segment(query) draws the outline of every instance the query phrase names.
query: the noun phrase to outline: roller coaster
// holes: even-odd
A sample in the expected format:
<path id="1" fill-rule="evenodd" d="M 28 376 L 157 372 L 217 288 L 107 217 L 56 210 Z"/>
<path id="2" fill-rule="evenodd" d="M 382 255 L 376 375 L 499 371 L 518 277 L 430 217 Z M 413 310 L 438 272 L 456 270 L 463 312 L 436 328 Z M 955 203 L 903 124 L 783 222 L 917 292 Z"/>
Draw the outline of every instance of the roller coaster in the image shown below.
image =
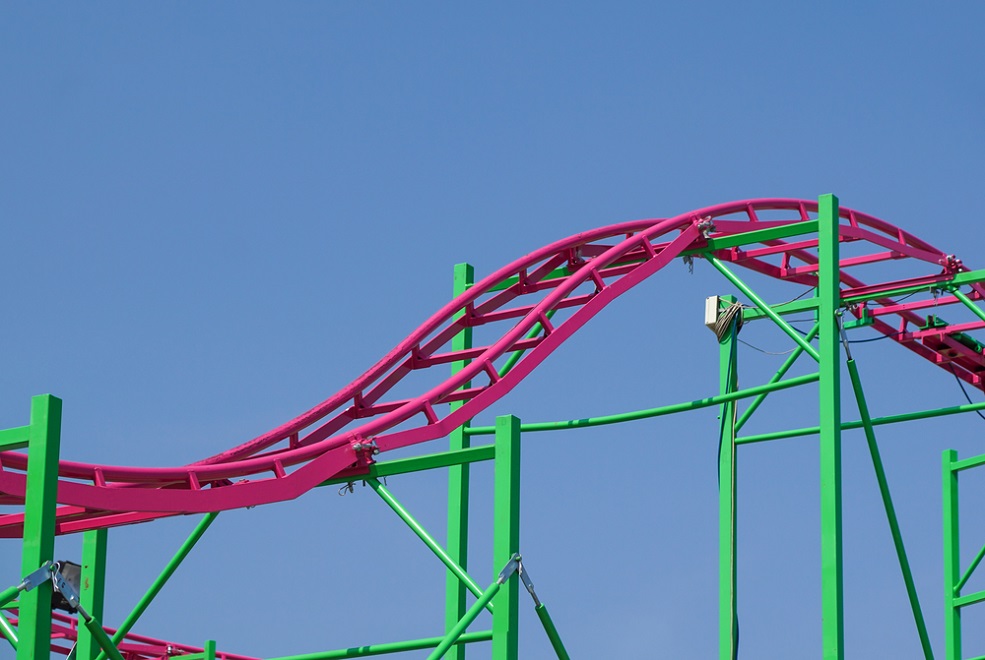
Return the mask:
<path id="1" fill-rule="evenodd" d="M 467 264 L 455 268 L 455 296 L 368 370 L 338 392 L 298 416 L 235 447 L 184 466 L 148 468 L 60 461 L 61 400 L 49 394 L 32 398 L 28 424 L 0 431 L 0 538 L 21 540 L 21 582 L 0 593 L 0 632 L 19 660 L 67 656 L 76 660 L 259 659 L 220 650 L 213 641 L 199 647 L 133 633 L 141 615 L 220 512 L 294 500 L 325 484 L 367 483 L 415 533 L 447 569 L 445 629 L 441 636 L 284 656 L 276 660 L 322 660 L 414 652 L 462 660 L 469 645 L 489 643 L 495 660 L 522 657 L 517 633 L 520 592 L 525 587 L 557 658 L 569 658 L 562 632 L 535 591 L 520 554 L 519 487 L 521 438 L 530 433 L 604 425 L 704 408 L 719 411 L 719 658 L 738 658 L 736 603 L 736 456 L 741 446 L 799 436 L 818 436 L 820 458 L 821 550 L 823 658 L 845 658 L 841 436 L 844 429 L 864 429 L 922 654 L 935 657 L 876 438 L 876 427 L 985 409 L 985 402 L 872 418 L 848 336 L 864 333 L 895 343 L 974 389 L 985 391 L 985 346 L 973 334 L 985 328 L 985 271 L 970 270 L 960 259 L 883 220 L 841 206 L 832 194 L 816 200 L 754 199 L 711 206 L 668 218 L 626 222 L 579 233 L 538 249 L 477 280 Z M 601 417 L 530 423 L 502 414 L 493 426 L 474 426 L 472 420 L 534 374 L 545 359 L 615 299 L 677 260 L 705 260 L 736 293 L 708 298 L 705 321 L 719 342 L 720 390 L 702 399 Z M 107 535 L 115 527 L 188 514 L 204 517 L 128 617 L 114 628 L 102 625 Z M 985 552 L 963 567 L 959 550 L 958 475 L 985 463 L 985 456 L 960 458 L 948 450 L 942 464 L 946 659 L 962 659 L 961 610 L 985 599 L 985 592 L 962 593 Z M 494 464 L 493 576 L 485 588 L 466 571 L 470 465 L 485 460 Z M 439 543 L 384 485 L 386 476 L 439 470 L 448 477 L 449 501 L 446 543 Z M 767 383 L 738 388 L 736 348 L 743 323 L 766 318 L 790 341 L 791 352 Z M 809 387 L 819 407 L 816 426 L 740 436 L 746 422 L 772 392 Z M 803 295 L 783 303 L 770 305 L 736 273 L 738 268 L 797 286 Z M 83 554 L 78 566 L 54 559 L 54 537 L 81 533 Z M 859 419 L 843 420 L 841 399 L 845 374 Z M 382 461 L 385 453 L 428 443 L 431 451 Z M 812 314 L 813 326 L 806 332 L 787 321 L 791 314 Z M 817 365 L 809 374 L 787 376 L 797 360 Z M 492 612 L 491 630 L 471 630 L 483 611 Z"/>

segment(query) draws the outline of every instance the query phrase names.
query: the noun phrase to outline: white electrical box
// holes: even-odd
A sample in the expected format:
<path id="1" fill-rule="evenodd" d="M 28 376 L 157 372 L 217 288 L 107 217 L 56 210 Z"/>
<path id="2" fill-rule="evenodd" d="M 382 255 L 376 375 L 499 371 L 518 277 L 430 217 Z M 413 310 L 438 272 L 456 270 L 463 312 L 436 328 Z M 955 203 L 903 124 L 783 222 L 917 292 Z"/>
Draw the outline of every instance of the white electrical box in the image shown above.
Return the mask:
<path id="1" fill-rule="evenodd" d="M 705 325 L 714 331 L 720 309 L 720 296 L 712 296 L 705 299 Z"/>

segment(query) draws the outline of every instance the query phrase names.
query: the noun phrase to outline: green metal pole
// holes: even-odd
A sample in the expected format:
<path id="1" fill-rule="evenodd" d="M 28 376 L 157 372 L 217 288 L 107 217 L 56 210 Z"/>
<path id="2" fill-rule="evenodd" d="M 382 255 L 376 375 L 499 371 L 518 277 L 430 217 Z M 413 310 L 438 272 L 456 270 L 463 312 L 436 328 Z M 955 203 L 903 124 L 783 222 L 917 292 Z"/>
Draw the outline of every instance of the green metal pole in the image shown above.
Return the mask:
<path id="1" fill-rule="evenodd" d="M 342 660 L 418 650 L 437 647 L 445 638 L 443 637 L 434 637 L 400 642 L 369 645 L 345 649 L 299 655 L 285 656 L 268 660 Z M 476 632 L 467 632 L 460 635 L 455 643 L 464 644 L 491 640 L 492 636 L 492 631 L 480 631 Z"/>
<path id="2" fill-rule="evenodd" d="M 803 352 L 803 348 L 798 345 L 781 366 L 770 380 L 768 384 L 773 385 L 781 381 L 782 377 L 789 371 Z M 735 428 L 737 434 L 753 414 L 768 396 L 768 391 L 757 395 L 740 417 L 736 423 Z M 819 328 L 817 323 L 805 337 L 806 342 L 810 342 L 816 337 Z"/>
<path id="3" fill-rule="evenodd" d="M 738 628 L 736 608 L 737 599 L 736 592 L 736 454 L 735 435 L 736 405 L 734 401 L 725 401 L 720 409 L 719 457 L 719 613 L 719 660 L 734 660 L 737 655 L 737 638 Z M 719 346 L 720 382 L 720 393 L 726 394 L 735 390 L 737 385 L 736 319 Z M 726 296 L 721 299 L 728 304 L 736 302 L 735 296 Z"/>
<path id="4" fill-rule="evenodd" d="M 114 645 L 119 644 L 130 631 L 153 600 L 203 535 L 218 515 L 217 511 L 206 514 L 165 567 L 120 626 L 111 640 Z M 104 651 L 99 656 L 98 660 L 105 660 L 106 655 Z"/>
<path id="5" fill-rule="evenodd" d="M 7 618 L 0 612 L 0 635 L 6 638 L 11 647 L 16 651 L 18 644 L 18 638 L 15 631 Z"/>
<path id="6" fill-rule="evenodd" d="M 456 581 L 463 585 L 477 597 L 483 592 L 474 581 L 450 556 L 420 524 L 392 494 L 392 493 L 375 478 L 369 478 L 365 480 L 371 487 L 445 565 L 452 574 L 456 577 Z"/>
<path id="7" fill-rule="evenodd" d="M 915 623 L 924 655 L 927 660 L 933 660 L 934 656 L 908 559 L 884 468 L 861 383 L 857 366 L 853 359 L 848 359 L 847 365 L 860 415 L 864 426 L 866 438 L 871 458 L 876 475 L 886 514 Z"/>
<path id="8" fill-rule="evenodd" d="M 950 289 L 952 294 L 959 300 L 981 320 L 985 321 L 985 312 L 972 301 L 967 295 L 963 293 L 956 287 Z"/>
<path id="9" fill-rule="evenodd" d="M 495 441 L 496 455 L 494 466 L 494 537 L 493 562 L 495 566 L 506 566 L 519 551 L 520 489 L 520 419 L 511 415 L 497 416 Z M 518 605 L 519 587 L 518 580 L 508 580 L 505 587 L 494 600 L 492 654 L 493 660 L 518 660 Z"/>
<path id="10" fill-rule="evenodd" d="M 103 628 L 99 620 L 91 615 L 85 617 L 80 612 L 80 617 L 84 622 L 85 627 L 96 643 L 111 660 L 125 660 L 113 641 L 109 637 Z"/>
<path id="11" fill-rule="evenodd" d="M 521 432 L 536 432 L 562 430 L 607 425 L 655 417 L 720 405 L 725 402 L 756 396 L 765 392 L 779 391 L 819 381 L 819 374 L 815 373 L 790 378 L 782 381 L 755 386 L 733 392 L 692 401 L 636 411 L 596 417 L 549 422 L 538 422 L 521 424 Z M 472 427 L 466 430 L 469 435 L 489 435 L 495 433 L 495 427 Z M 985 407 L 985 402 L 980 406 Z"/>
<path id="12" fill-rule="evenodd" d="M 874 418 L 870 421 L 873 426 L 878 426 L 938 417 L 981 410 L 985 410 L 985 402 L 962 405 Z M 737 438 L 737 444 L 753 443 L 818 434 L 820 430 L 819 426 L 803 428 L 745 436 Z M 859 421 L 842 422 L 841 427 L 842 431 L 863 428 L 863 423 Z"/>
<path id="13" fill-rule="evenodd" d="M 27 575 L 37 570 L 44 562 L 53 560 L 55 528 L 58 468 L 62 403 L 57 397 L 48 394 L 32 397 L 24 527 L 22 550 L 22 574 Z M 37 587 L 24 593 L 20 600 L 18 623 L 19 640 L 16 660 L 36 660 L 49 657 L 50 651 L 52 583 L 46 581 Z"/>
<path id="14" fill-rule="evenodd" d="M 838 198 L 829 194 L 819 197 L 818 222 L 818 303 L 820 454 L 822 615 L 823 657 L 827 660 L 844 660 L 843 564 L 842 523 L 840 375 L 840 336 L 837 315 L 840 304 L 839 216 Z"/>
<path id="15" fill-rule="evenodd" d="M 16 599 L 20 592 L 20 586 L 13 586 L 0 592 L 0 609 L 8 603 Z"/>
<path id="16" fill-rule="evenodd" d="M 104 529 L 86 531 L 83 535 L 83 542 L 80 593 L 80 602 L 83 609 L 97 619 L 102 620 L 104 613 L 104 594 L 106 559 L 107 539 L 108 530 Z M 78 630 L 78 638 L 75 650 L 75 659 L 80 660 L 94 660 L 98 657 L 100 648 L 87 627 Z"/>
<path id="17" fill-rule="evenodd" d="M 469 516 L 470 464 L 465 463 L 449 467 L 448 480 L 447 552 L 449 570 L 446 574 L 445 601 L 445 631 L 449 631 L 461 618 L 466 611 L 466 587 L 478 589 L 471 580 L 465 581 L 449 566 L 456 565 L 464 575 L 467 565 Z M 459 263 L 454 267 L 453 294 L 456 298 L 474 284 L 474 267 L 467 263 Z M 470 447 L 470 436 L 466 433 L 467 423 L 451 432 L 448 445 L 453 452 Z M 452 339 L 452 350 L 464 350 L 472 347 L 472 328 L 465 328 Z M 465 660 L 465 646 L 457 646 L 449 653 L 449 660 Z M 456 373 L 467 366 L 468 361 L 454 361 L 451 366 L 452 374 Z M 449 408 L 453 411 L 461 407 L 465 402 L 452 402 Z M 462 387 L 470 387 L 470 382 Z"/>
<path id="18" fill-rule="evenodd" d="M 952 469 L 952 464 L 957 462 L 957 452 L 953 450 L 945 450 L 942 456 L 943 546 L 944 574 L 945 660 L 961 660 L 962 649 L 961 628 L 961 612 L 955 601 L 959 596 L 959 592 L 956 588 L 960 575 L 959 515 L 958 484 L 958 472 Z"/>
<path id="19" fill-rule="evenodd" d="M 450 649 L 463 635 L 465 631 L 478 615 L 499 593 L 503 585 L 497 580 L 491 584 L 468 610 L 460 621 L 446 635 L 432 653 L 428 656 L 428 660 L 440 660 Z M 492 638 L 494 646 L 497 638 L 497 634 L 494 627 Z M 516 580 L 511 580 L 506 584 L 515 584 Z"/>
<path id="20" fill-rule="evenodd" d="M 786 334 L 801 348 L 815 359 L 819 361 L 819 351 L 809 344 L 805 339 L 750 288 L 725 266 L 719 259 L 708 253 L 705 258 L 748 298 Z"/>
<path id="21" fill-rule="evenodd" d="M 570 656 L 566 650 L 554 623 L 545 605 L 541 603 L 534 608 L 541 622 L 557 656 L 558 660 L 570 660 Z"/>

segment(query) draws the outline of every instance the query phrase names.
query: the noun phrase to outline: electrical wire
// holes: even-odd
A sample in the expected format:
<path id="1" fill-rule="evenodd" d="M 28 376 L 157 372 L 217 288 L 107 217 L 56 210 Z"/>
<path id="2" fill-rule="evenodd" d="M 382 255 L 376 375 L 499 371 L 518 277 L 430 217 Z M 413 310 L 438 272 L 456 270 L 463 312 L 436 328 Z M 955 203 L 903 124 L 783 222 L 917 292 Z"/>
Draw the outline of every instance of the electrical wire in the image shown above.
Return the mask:
<path id="1" fill-rule="evenodd" d="M 958 376 L 954 368 L 953 364 L 948 363 L 949 369 L 954 377 L 965 397 L 968 403 L 974 405 L 974 403 L 971 398 L 966 389 L 964 384 Z M 985 421 L 985 415 L 979 410 L 975 410 L 976 414 Z"/>
<path id="2" fill-rule="evenodd" d="M 786 351 L 780 352 L 773 352 L 765 350 L 754 345 L 744 340 L 740 339 L 738 341 L 743 344 L 761 353 L 768 355 L 778 356 L 787 355 L 798 349 L 796 347 L 792 348 Z"/>

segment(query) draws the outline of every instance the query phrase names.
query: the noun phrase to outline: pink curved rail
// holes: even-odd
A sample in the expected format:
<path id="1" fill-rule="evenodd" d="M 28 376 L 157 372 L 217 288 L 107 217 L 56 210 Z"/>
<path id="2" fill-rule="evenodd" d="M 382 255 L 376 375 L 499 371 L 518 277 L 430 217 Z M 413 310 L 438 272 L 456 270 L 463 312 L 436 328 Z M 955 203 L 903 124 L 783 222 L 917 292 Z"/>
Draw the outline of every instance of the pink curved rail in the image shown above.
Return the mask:
<path id="1" fill-rule="evenodd" d="M 58 533 L 145 521 L 162 516 L 233 509 L 293 499 L 341 472 L 357 472 L 370 464 L 375 453 L 432 440 L 445 435 L 504 396 L 567 339 L 610 302 L 687 251 L 706 248 L 710 239 L 807 220 L 817 211 L 816 202 L 790 199 L 759 199 L 711 206 L 671 218 L 629 222 L 580 233 L 542 248 L 495 271 L 443 307 L 365 373 L 336 394 L 287 423 L 229 450 L 182 467 L 146 468 L 67 462 L 60 463 Z M 905 283 L 930 287 L 966 269 L 960 261 L 891 224 L 849 209 L 841 209 L 840 240 L 862 246 L 862 254 L 841 260 L 842 296 L 858 293 L 874 295 Z M 979 321 L 953 328 L 921 329 L 920 302 L 898 304 L 887 297 L 867 303 L 867 313 L 874 318 L 873 328 L 982 390 L 985 365 L 982 355 L 951 335 L 985 326 Z M 817 275 L 816 238 L 798 237 L 716 252 L 718 258 L 779 279 L 813 287 Z M 927 276 L 867 284 L 851 272 L 859 265 L 902 260 L 928 265 Z M 0 503 L 22 503 L 25 491 L 26 455 L 0 452 Z M 466 327 L 481 328 L 494 339 L 468 350 L 450 350 L 451 339 Z M 0 515 L 0 537 L 21 534 L 22 514 Z M 500 364 L 517 351 L 523 351 L 513 369 L 500 375 Z M 387 397 L 399 385 L 421 393 L 408 398 Z M 469 360 L 461 371 L 449 376 L 449 362 Z M 971 298 L 981 299 L 985 290 L 973 284 Z M 442 404 L 463 402 L 453 413 Z"/>

